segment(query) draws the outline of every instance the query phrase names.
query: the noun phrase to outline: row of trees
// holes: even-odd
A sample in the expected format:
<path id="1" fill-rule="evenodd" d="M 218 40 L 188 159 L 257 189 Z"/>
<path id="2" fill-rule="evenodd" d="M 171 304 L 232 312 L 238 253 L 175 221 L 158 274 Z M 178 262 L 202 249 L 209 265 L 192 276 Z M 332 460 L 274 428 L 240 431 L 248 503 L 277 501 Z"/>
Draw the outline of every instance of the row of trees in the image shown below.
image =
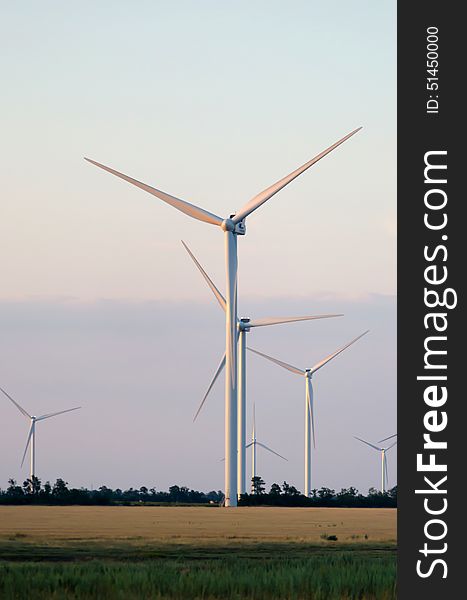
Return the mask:
<path id="1" fill-rule="evenodd" d="M 60 478 L 52 485 L 48 481 L 43 485 L 37 477 L 25 480 L 22 486 L 11 478 L 6 490 L 0 489 L 0 504 L 15 504 L 102 505 L 144 503 L 189 504 L 222 504 L 224 496 L 221 491 L 203 492 L 192 490 L 184 486 L 171 486 L 168 491 L 157 491 L 154 487 L 148 488 L 143 486 L 138 489 L 130 488 L 126 490 L 112 489 L 102 485 L 96 491 L 83 488 L 69 488 L 67 482 Z M 383 494 L 371 487 L 366 497 L 353 487 L 343 489 L 339 492 L 326 487 L 312 490 L 312 496 L 308 498 L 292 485 L 285 482 L 281 485 L 273 483 L 268 493 L 262 477 L 254 477 L 252 481 L 252 493 L 241 496 L 240 505 L 245 506 L 265 505 L 276 506 L 311 506 L 334 507 L 397 507 L 397 486 Z"/>
<path id="2" fill-rule="evenodd" d="M 170 487 L 168 491 L 158 491 L 154 488 L 148 488 L 143 486 L 138 489 L 130 488 L 126 490 L 108 488 L 104 485 L 95 490 L 90 490 L 86 488 L 68 488 L 68 482 L 60 478 L 52 485 L 48 481 L 43 485 L 37 477 L 24 481 L 22 486 L 17 484 L 16 480 L 10 479 L 8 488 L 0 491 L 0 504 L 64 504 L 101 505 L 150 502 L 155 503 L 175 503 L 198 504 L 221 503 L 224 495 L 220 490 L 207 493 L 191 490 L 187 487 L 174 485 Z"/>
<path id="3" fill-rule="evenodd" d="M 360 493 L 355 487 L 345 488 L 338 492 L 330 488 L 324 487 L 312 490 L 311 497 L 306 497 L 296 488 L 285 481 L 282 486 L 274 482 L 267 493 L 265 483 L 260 477 L 254 477 L 252 481 L 252 493 L 243 495 L 240 501 L 240 505 L 247 506 L 261 505 L 282 506 L 305 506 L 328 507 L 382 507 L 393 508 L 397 507 L 397 486 L 383 493 L 371 487 L 366 496 Z"/>

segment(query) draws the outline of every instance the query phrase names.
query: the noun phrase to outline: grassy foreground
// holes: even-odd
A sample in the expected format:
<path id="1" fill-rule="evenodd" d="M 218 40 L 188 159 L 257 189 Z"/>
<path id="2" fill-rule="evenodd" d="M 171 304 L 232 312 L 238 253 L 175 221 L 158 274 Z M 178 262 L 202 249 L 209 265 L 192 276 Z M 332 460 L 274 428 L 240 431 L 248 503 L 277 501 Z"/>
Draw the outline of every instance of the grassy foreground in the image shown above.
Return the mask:
<path id="1" fill-rule="evenodd" d="M 279 509 L 280 513 L 259 508 L 234 511 L 206 508 L 127 508 L 121 513 L 112 509 L 89 507 L 83 512 L 81 507 L 48 507 L 13 507 L 19 512 L 6 514 L 0 509 L 0 599 L 5 600 L 21 599 L 112 600 L 180 599 L 337 600 L 395 600 L 396 560 L 393 525 L 388 529 L 389 534 L 381 534 L 396 515 L 384 515 L 379 519 L 371 509 L 367 514 L 336 512 L 315 514 L 316 509 Z M 325 540 L 322 535 L 335 534 L 339 541 Z M 160 528 L 151 527 L 159 519 Z"/>

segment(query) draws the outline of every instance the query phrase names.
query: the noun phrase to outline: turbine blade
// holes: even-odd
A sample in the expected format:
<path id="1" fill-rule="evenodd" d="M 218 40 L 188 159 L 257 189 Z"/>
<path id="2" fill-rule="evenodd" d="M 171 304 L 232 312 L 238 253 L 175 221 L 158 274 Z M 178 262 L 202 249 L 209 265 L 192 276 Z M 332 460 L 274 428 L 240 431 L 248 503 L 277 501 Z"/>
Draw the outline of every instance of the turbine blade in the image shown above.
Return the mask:
<path id="1" fill-rule="evenodd" d="M 284 368 L 290 371 L 295 374 L 304 375 L 305 371 L 279 360 L 260 352 L 248 346 L 248 350 L 263 357 Z"/>
<path id="2" fill-rule="evenodd" d="M 324 315 L 316 315 L 292 317 L 273 317 L 258 319 L 253 320 L 248 323 L 248 327 L 258 327 L 295 322 L 313 320 L 329 318 L 343 316 L 342 314 L 328 314 Z"/>
<path id="3" fill-rule="evenodd" d="M 381 448 L 374 445 L 356 436 L 352 436 L 356 439 L 360 441 L 378 451 L 381 452 L 382 449 Z"/>
<path id="4" fill-rule="evenodd" d="M 256 428 L 255 409 L 255 404 L 253 401 L 253 422 L 252 437 L 253 442 L 256 438 Z"/>
<path id="5" fill-rule="evenodd" d="M 233 222 L 237 224 L 268 200 L 279 191 L 301 174 L 352 136 L 362 128 L 359 127 L 342 138 L 335 143 L 295 170 L 258 194 L 242 207 L 239 212 L 234 215 Z"/>
<path id="6" fill-rule="evenodd" d="M 4 389 L 0 387 L 0 391 L 14 404 L 23 415 L 29 418 L 32 418 L 31 415 L 14 400 Z"/>
<path id="7" fill-rule="evenodd" d="M 247 449 L 252 446 L 254 442 L 251 442 L 245 446 L 245 449 Z"/>
<path id="8" fill-rule="evenodd" d="M 22 468 L 26 455 L 30 442 L 34 428 L 34 422 L 31 422 L 31 425 L 29 431 L 25 448 L 22 459 L 21 464 L 21 466 Z"/>
<path id="9" fill-rule="evenodd" d="M 391 444 L 391 445 L 386 448 L 386 452 L 387 451 L 393 447 L 397 444 L 397 439 L 396 441 Z"/>
<path id="10" fill-rule="evenodd" d="M 223 221 L 220 217 L 197 206 L 182 200 L 130 177 L 122 173 L 93 160 L 85 157 L 85 160 L 94 165 L 128 182 L 160 199 L 182 212 L 198 220 L 215 225 L 220 226 Z"/>
<path id="11" fill-rule="evenodd" d="M 310 370 L 312 374 L 314 373 L 330 361 L 336 357 L 353 344 L 369 332 L 369 329 L 355 338 L 347 344 L 339 349 L 333 353 L 329 355 L 319 362 L 314 365 Z"/>
<path id="12" fill-rule="evenodd" d="M 215 382 L 225 366 L 226 361 L 226 357 L 225 352 L 211 382 L 193 419 L 193 423 L 196 420 Z"/>
<path id="13" fill-rule="evenodd" d="M 226 301 L 224 297 L 207 274 L 201 265 L 191 251 L 185 242 L 182 239 L 181 242 L 198 269 L 201 273 L 214 295 L 219 303 L 221 307 L 225 312 L 226 309 Z"/>
<path id="14" fill-rule="evenodd" d="M 257 444 L 266 450 L 279 457 L 284 460 L 288 461 L 288 459 L 281 455 L 276 452 L 262 443 L 260 442 L 256 442 Z"/>
<path id="15" fill-rule="evenodd" d="M 313 405 L 314 396 L 312 383 L 310 378 L 306 378 L 307 402 L 311 420 L 312 429 L 313 447 L 316 448 L 315 437 L 314 412 L 314 403 Z"/>
<path id="16" fill-rule="evenodd" d="M 69 409 L 52 413 L 46 414 L 36 418 L 36 421 L 44 420 L 48 418 L 62 414 L 76 410 L 80 409 L 82 407 L 76 407 Z"/>
<path id="17" fill-rule="evenodd" d="M 395 436 L 396 438 L 398 434 L 396 434 L 398 433 L 394 434 L 383 439 L 378 441 L 377 443 L 381 443 L 388 440 L 394 438 Z"/>

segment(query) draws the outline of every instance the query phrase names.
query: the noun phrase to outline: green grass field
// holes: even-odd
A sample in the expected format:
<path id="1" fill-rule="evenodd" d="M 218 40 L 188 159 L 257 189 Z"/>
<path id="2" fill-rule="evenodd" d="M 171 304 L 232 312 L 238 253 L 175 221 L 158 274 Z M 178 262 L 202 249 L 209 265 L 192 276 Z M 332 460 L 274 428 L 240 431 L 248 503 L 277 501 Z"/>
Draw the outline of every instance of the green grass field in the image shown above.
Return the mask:
<path id="1" fill-rule="evenodd" d="M 338 600 L 342 599 L 377 600 L 395 599 L 396 563 L 395 510 L 382 513 L 361 509 L 297 509 L 244 509 L 233 511 L 214 508 L 162 508 L 128 507 L 124 510 L 101 507 L 1 507 L 0 513 L 0 596 L 2 600 L 42 599 L 99 600 L 191 599 Z M 324 539 L 329 533 L 337 536 L 338 542 Z"/>

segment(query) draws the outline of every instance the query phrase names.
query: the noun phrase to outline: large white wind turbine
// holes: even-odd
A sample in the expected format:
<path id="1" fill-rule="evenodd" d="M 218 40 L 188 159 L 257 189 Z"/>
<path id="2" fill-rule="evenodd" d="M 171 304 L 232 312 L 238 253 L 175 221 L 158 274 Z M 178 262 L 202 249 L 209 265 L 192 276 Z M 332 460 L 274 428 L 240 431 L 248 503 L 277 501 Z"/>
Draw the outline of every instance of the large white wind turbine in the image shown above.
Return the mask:
<path id="1" fill-rule="evenodd" d="M 252 440 L 250 443 L 246 445 L 246 448 L 252 447 L 252 471 L 251 469 L 252 479 L 251 492 L 254 493 L 253 480 L 256 476 L 256 470 L 257 458 L 256 454 L 257 450 L 257 446 L 259 446 L 282 459 L 287 461 L 288 459 L 273 450 L 257 440 L 256 435 L 255 412 L 255 406 L 253 403 L 253 417 Z"/>
<path id="2" fill-rule="evenodd" d="M 386 447 L 380 447 L 370 443 L 356 436 L 353 437 L 358 440 L 372 448 L 381 453 L 381 492 L 384 493 L 385 491 L 385 485 L 388 481 L 388 473 L 386 452 L 390 449 L 397 444 L 397 440 L 390 445 Z M 390 436 L 391 438 L 396 436 Z"/>
<path id="3" fill-rule="evenodd" d="M 30 422 L 30 426 L 26 444 L 21 463 L 22 467 L 24 462 L 29 445 L 30 447 L 30 481 L 35 475 L 35 447 L 36 423 L 43 420 L 68 412 L 76 410 L 82 407 L 76 407 L 52 413 L 45 414 L 38 417 L 31 415 L 12 398 L 4 389 L 0 388 L 0 391 L 7 397 Z"/>
<path id="4" fill-rule="evenodd" d="M 245 218 L 297 177 L 361 129 L 357 128 L 304 164 L 255 196 L 238 211 L 224 218 L 141 182 L 93 160 L 86 158 L 87 161 L 159 198 L 192 218 L 220 227 L 224 231 L 225 245 L 226 287 L 226 370 L 225 393 L 225 506 L 237 506 L 237 390 L 236 386 L 237 346 L 235 342 L 237 322 L 237 236 L 246 234 Z"/>
<path id="5" fill-rule="evenodd" d="M 242 317 L 237 320 L 238 350 L 237 413 L 237 421 L 238 425 L 237 434 L 238 455 L 237 460 L 237 483 L 239 496 L 246 492 L 246 375 L 246 341 L 247 333 L 253 328 L 295 322 L 328 318 L 342 316 L 341 314 L 326 314 L 322 315 L 311 315 L 294 317 L 290 316 L 282 317 L 272 317 L 260 319 L 254 319 Z M 226 300 L 189 248 L 182 240 L 183 245 L 210 288 L 222 309 L 226 311 Z M 205 395 L 194 417 L 194 421 L 199 414 L 214 384 L 225 365 L 225 354 L 224 354 Z"/>
<path id="6" fill-rule="evenodd" d="M 307 497 L 311 496 L 311 435 L 313 438 L 313 445 L 315 445 L 314 410 L 313 401 L 313 393 L 312 378 L 315 372 L 332 360 L 366 334 L 367 330 L 345 345 L 323 359 L 310 368 L 303 370 L 251 348 L 249 350 L 269 360 L 294 374 L 305 377 L 305 436 L 304 459 L 304 493 Z"/>

